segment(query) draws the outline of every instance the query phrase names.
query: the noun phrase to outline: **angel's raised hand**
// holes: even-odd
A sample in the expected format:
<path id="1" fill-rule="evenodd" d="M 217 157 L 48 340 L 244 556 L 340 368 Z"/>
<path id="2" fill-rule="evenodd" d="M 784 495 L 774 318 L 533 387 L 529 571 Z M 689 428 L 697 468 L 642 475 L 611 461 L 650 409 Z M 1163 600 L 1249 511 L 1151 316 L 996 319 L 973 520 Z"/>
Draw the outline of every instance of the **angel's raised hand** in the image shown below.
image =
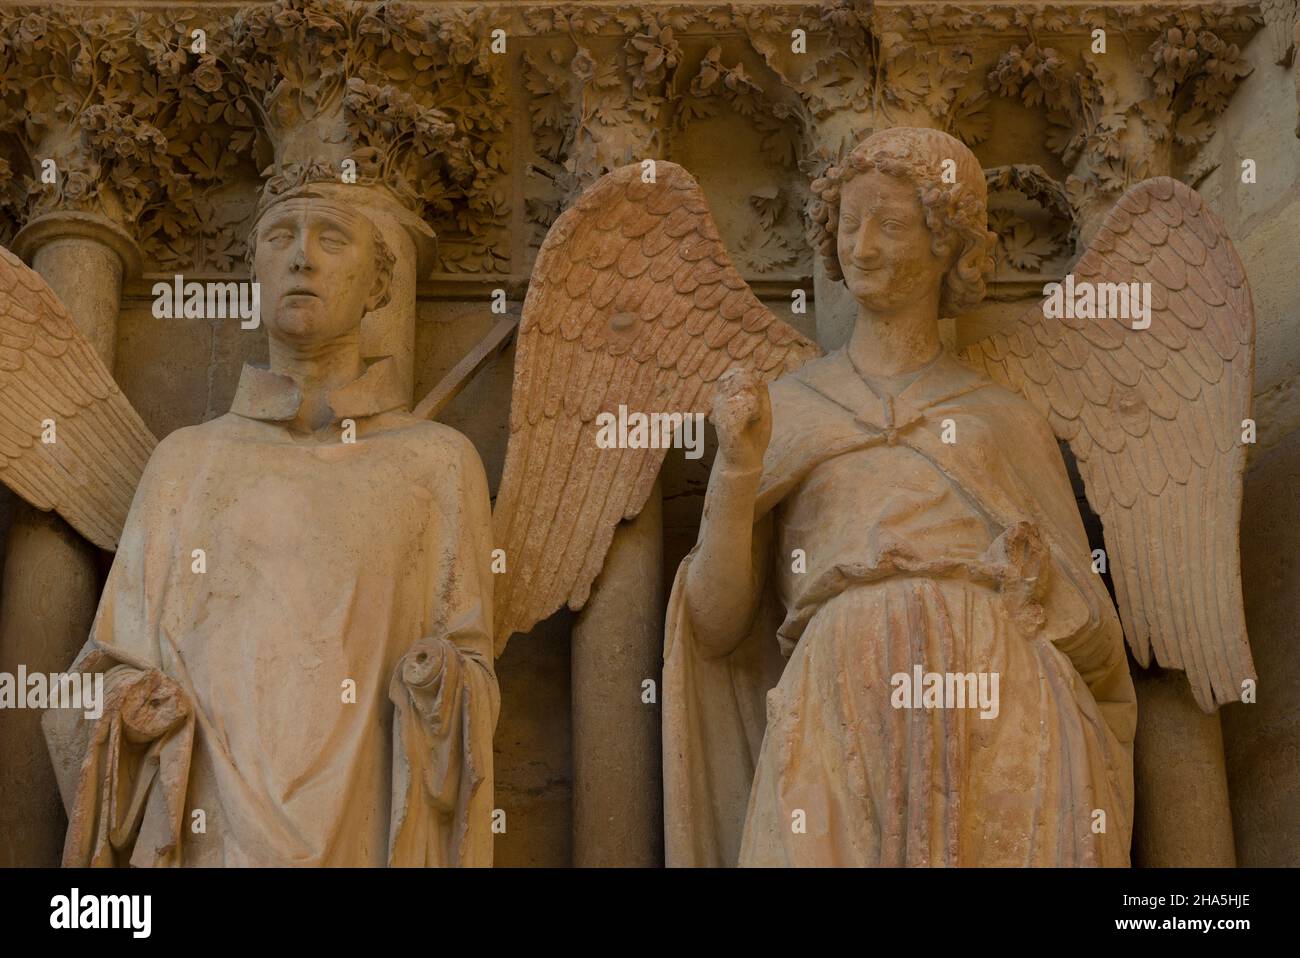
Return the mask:
<path id="1" fill-rule="evenodd" d="M 761 468 L 764 454 L 771 436 L 772 420 L 770 401 L 766 384 L 748 369 L 736 367 L 720 376 L 715 392 L 710 417 L 717 431 L 719 446 L 718 458 L 723 466 L 747 471 Z"/>

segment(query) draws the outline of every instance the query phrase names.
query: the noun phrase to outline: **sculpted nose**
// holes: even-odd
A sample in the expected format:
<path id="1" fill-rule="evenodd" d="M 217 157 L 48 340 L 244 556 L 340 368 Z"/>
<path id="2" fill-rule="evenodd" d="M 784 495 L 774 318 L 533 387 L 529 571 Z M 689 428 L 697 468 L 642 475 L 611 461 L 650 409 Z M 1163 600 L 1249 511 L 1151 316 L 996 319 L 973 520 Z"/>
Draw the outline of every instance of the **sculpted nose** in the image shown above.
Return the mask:
<path id="1" fill-rule="evenodd" d="M 855 260 L 861 263 L 868 264 L 873 263 L 877 256 L 878 250 L 870 225 L 864 224 L 859 230 L 854 242 L 853 255 Z"/>
<path id="2" fill-rule="evenodd" d="M 294 253 L 291 262 L 290 267 L 294 272 L 309 271 L 313 268 L 309 260 L 305 242 L 299 241 L 295 246 Z"/>

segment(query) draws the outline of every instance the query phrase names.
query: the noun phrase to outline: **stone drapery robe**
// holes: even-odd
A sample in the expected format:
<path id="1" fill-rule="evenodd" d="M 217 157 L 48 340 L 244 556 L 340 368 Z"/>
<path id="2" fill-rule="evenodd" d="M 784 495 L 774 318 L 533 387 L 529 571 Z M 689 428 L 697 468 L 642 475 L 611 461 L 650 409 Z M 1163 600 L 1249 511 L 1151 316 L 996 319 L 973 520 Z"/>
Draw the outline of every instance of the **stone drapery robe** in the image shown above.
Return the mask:
<path id="1" fill-rule="evenodd" d="M 664 759 L 667 859 L 674 865 L 1127 865 L 1133 806 L 1132 748 L 1136 708 L 1119 622 L 1101 579 L 1091 571 L 1089 547 L 1056 440 L 1042 417 L 1022 400 L 943 353 L 896 395 L 865 381 L 842 349 L 772 384 L 773 428 L 755 510 L 754 562 L 767 571 L 752 633 L 723 658 L 707 655 L 696 644 L 683 592 L 690 554 L 678 571 L 667 613 L 664 680 Z M 983 720 L 974 709 L 894 708 L 892 676 L 923 672 L 1000 674 L 1000 712 Z M 806 572 L 795 568 L 795 549 L 803 550 Z"/>
<path id="2" fill-rule="evenodd" d="M 481 460 L 464 435 L 408 414 L 391 359 L 383 359 L 329 397 L 336 422 L 307 437 L 287 429 L 302 400 L 291 378 L 246 365 L 230 414 L 174 433 L 158 445 L 137 490 L 90 638 L 75 667 L 107 673 L 106 709 L 97 723 L 68 712 L 46 713 L 46 729 L 70 821 L 63 862 L 69 865 L 491 865 L 492 737 L 500 704 L 492 657 L 490 502 Z M 183 699 L 152 695 L 159 671 L 179 686 Z M 404 669 L 444 652 L 440 674 Z M 345 419 L 355 422 L 355 442 L 341 442 Z M 128 689 L 145 669 L 150 688 Z M 199 548 L 207 568 L 195 572 Z"/>

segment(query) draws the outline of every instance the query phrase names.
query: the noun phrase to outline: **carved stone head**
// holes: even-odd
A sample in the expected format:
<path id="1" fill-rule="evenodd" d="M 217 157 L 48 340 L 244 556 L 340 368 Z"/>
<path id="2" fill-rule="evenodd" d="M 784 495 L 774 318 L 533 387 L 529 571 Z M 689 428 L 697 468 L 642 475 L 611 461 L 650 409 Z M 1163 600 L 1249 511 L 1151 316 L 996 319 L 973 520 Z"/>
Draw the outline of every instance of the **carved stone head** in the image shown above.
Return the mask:
<path id="1" fill-rule="evenodd" d="M 395 257 L 377 226 L 337 189 L 326 185 L 310 185 L 277 198 L 259 216 L 248 243 L 251 275 L 260 283 L 265 322 L 270 336 L 307 344 L 326 341 L 358 328 L 366 314 L 382 308 L 389 300 Z"/>
<path id="2" fill-rule="evenodd" d="M 870 135 L 811 185 L 815 197 L 813 238 L 830 277 L 844 280 L 857 301 L 885 310 L 940 285 L 940 311 L 949 316 L 971 308 L 984 297 L 986 280 L 993 270 L 992 250 L 997 236 L 987 228 L 987 189 L 981 165 L 970 150 L 956 138 L 937 130 L 920 128 L 892 128 Z"/>

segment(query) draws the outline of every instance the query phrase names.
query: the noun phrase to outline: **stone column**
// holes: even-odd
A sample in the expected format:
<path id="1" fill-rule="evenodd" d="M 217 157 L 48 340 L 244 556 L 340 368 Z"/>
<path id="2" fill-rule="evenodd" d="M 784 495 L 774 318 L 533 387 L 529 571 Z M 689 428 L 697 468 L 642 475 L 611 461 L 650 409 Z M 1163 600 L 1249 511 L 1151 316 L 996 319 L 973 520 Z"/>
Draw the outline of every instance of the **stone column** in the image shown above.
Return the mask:
<path id="1" fill-rule="evenodd" d="M 664 596 L 662 565 L 663 531 L 661 484 L 657 481 L 640 515 L 618 527 L 602 571 L 572 631 L 571 677 L 573 748 L 573 866 L 657 867 L 663 863 L 660 715 Z M 654 702 L 646 703 L 643 682 L 653 680 Z"/>
<path id="2" fill-rule="evenodd" d="M 1236 863 L 1219 713 L 1204 714 L 1192 699 L 1184 673 L 1154 668 L 1134 671 L 1139 713 L 1135 751 L 1136 804 L 1132 864 L 1138 867 L 1234 867 Z"/>
<path id="3" fill-rule="evenodd" d="M 87 638 L 98 601 L 101 554 L 54 513 L 44 513 L 15 498 L 0 591 L 0 671 L 16 675 L 21 664 L 29 673 L 66 671 Z M 33 220 L 16 236 L 12 249 L 32 264 L 61 299 L 75 324 L 111 369 L 123 271 L 140 267 L 132 239 L 108 220 L 89 213 L 58 212 Z M 0 711 L 0 866 L 52 866 L 60 863 L 66 820 L 36 709 Z"/>
<path id="4" fill-rule="evenodd" d="M 1134 754 L 1136 806 L 1132 865 L 1142 867 L 1236 867 L 1235 847 L 1219 711 L 1206 715 L 1193 700 L 1185 673 L 1152 667 L 1148 671 L 1134 666 L 1132 673 L 1138 704 L 1138 723 Z"/>

